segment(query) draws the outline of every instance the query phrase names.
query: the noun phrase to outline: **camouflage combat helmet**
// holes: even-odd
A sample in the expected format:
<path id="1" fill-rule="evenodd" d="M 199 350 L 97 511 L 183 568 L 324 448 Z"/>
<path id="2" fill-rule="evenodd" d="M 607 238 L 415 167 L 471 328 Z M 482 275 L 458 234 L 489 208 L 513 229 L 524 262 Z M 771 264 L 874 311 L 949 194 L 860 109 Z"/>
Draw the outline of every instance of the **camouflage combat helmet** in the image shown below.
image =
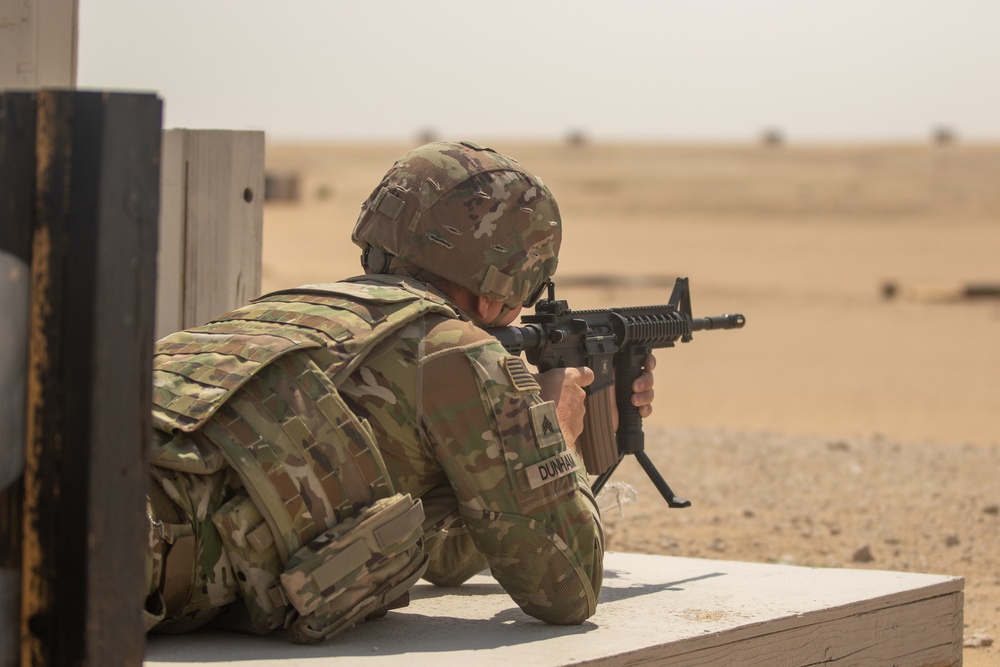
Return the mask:
<path id="1" fill-rule="evenodd" d="M 425 280 L 444 279 L 511 308 L 532 304 L 556 268 L 561 236 L 561 221 L 557 205 L 547 186 L 513 160 L 487 148 L 468 143 L 441 143 L 428 144 L 416 149 L 397 161 L 365 202 L 351 239 L 363 249 L 362 262 L 368 273 L 399 273 Z"/>

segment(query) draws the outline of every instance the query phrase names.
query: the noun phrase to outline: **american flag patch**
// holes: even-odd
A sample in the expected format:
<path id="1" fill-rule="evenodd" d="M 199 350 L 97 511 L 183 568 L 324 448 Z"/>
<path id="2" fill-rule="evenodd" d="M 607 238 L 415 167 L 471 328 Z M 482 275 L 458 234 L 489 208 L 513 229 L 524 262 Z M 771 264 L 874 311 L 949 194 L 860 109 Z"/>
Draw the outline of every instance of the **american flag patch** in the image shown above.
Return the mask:
<path id="1" fill-rule="evenodd" d="M 540 392 L 540 387 L 534 377 L 527 369 L 521 357 L 507 356 L 501 362 L 510 380 L 512 385 L 518 392 L 525 393 L 536 393 Z"/>

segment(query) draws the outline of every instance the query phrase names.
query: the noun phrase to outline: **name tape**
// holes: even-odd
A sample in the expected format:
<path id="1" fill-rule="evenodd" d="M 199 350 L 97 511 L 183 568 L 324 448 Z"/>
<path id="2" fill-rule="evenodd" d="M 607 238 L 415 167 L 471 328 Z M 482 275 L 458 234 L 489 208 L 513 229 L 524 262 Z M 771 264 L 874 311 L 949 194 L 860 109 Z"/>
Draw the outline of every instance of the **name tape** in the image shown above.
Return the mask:
<path id="1" fill-rule="evenodd" d="M 529 486 L 534 489 L 578 470 L 580 466 L 577 460 L 570 451 L 565 451 L 553 457 L 531 465 L 526 470 Z"/>

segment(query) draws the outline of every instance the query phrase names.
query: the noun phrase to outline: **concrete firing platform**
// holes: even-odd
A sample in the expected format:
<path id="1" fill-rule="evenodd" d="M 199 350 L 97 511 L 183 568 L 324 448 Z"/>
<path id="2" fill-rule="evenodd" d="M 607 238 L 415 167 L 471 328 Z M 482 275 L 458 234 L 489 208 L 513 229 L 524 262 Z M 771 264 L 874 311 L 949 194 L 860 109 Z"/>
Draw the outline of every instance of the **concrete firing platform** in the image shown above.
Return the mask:
<path id="1" fill-rule="evenodd" d="M 358 626 L 320 646 L 290 645 L 281 633 L 263 637 L 216 631 L 149 638 L 145 667 L 208 665 L 308 667 L 378 667 L 462 665 L 516 667 L 566 665 L 872 665 L 961 665 L 964 579 L 958 577 L 868 570 L 819 569 L 791 566 L 616 553 L 606 554 L 604 586 L 596 615 L 579 627 L 548 626 L 522 613 L 490 576 L 479 575 L 459 589 L 441 589 L 422 582 L 411 591 L 411 605 L 376 621 Z"/>

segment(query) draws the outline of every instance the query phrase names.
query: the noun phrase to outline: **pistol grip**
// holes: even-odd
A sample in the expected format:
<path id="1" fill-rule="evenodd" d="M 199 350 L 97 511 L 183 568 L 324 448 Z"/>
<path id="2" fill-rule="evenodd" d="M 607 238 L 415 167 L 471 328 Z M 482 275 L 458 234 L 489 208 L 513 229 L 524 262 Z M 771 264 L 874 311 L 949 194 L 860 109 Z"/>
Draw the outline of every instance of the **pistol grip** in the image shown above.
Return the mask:
<path id="1" fill-rule="evenodd" d="M 615 399 L 614 394 L 614 385 L 609 385 L 586 396 L 585 403 L 584 429 L 579 440 L 579 446 L 588 474 L 598 475 L 606 471 L 618 462 L 619 458 L 613 423 L 612 403 Z"/>

